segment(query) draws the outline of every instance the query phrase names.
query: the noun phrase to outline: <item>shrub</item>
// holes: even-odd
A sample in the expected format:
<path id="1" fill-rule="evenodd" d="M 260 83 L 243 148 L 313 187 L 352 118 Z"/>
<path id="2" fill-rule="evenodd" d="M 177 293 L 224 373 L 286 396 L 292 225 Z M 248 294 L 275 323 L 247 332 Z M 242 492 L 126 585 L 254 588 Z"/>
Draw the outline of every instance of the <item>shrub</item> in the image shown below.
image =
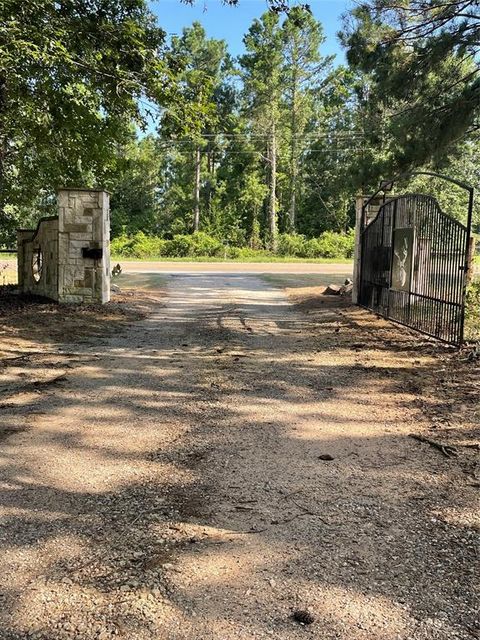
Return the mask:
<path id="1" fill-rule="evenodd" d="M 112 240 L 111 245 L 111 253 L 122 257 L 145 258 L 155 258 L 164 255 L 165 244 L 164 240 L 155 236 L 147 236 L 142 232 L 138 232 L 133 236 L 122 235 Z"/>
<path id="2" fill-rule="evenodd" d="M 181 235 L 179 234 L 174 236 L 171 240 L 166 241 L 165 251 L 165 255 L 169 257 L 186 257 L 191 254 L 190 252 L 192 243 L 191 236 L 187 235 Z"/>
<path id="3" fill-rule="evenodd" d="M 156 236 L 148 236 L 142 232 L 138 232 L 131 237 L 124 234 L 113 239 L 111 243 L 111 251 L 114 256 L 130 258 L 191 257 L 221 257 L 226 256 L 230 258 L 245 259 L 264 258 L 271 254 L 266 250 L 225 245 L 219 240 L 204 232 L 197 232 L 193 234 L 176 234 L 170 241 Z M 277 254 L 284 257 L 345 259 L 353 257 L 354 245 L 354 230 L 345 233 L 325 232 L 319 237 L 307 240 L 302 234 L 279 234 Z"/>
<path id="4" fill-rule="evenodd" d="M 164 255 L 166 241 L 161 238 L 154 236 L 146 236 L 142 231 L 135 234 L 131 247 L 132 252 L 135 257 L 142 258 L 153 258 Z"/>
<path id="5" fill-rule="evenodd" d="M 467 289 L 466 304 L 465 336 L 466 340 L 473 341 L 480 341 L 480 279 L 477 278 L 470 283 Z"/>
<path id="6" fill-rule="evenodd" d="M 222 242 L 203 232 L 196 232 L 191 236 L 192 244 L 192 255 L 197 256 L 205 256 L 210 257 L 219 256 L 223 256 L 225 252 L 225 248 Z"/>
<path id="7" fill-rule="evenodd" d="M 354 247 L 354 230 L 351 230 L 344 234 L 328 231 L 322 233 L 320 237 L 306 241 L 305 256 L 312 258 L 324 258 L 343 259 L 353 257 Z"/>
<path id="8" fill-rule="evenodd" d="M 224 246 L 220 241 L 203 232 L 197 232 L 191 235 L 175 235 L 172 240 L 166 241 L 165 254 L 171 257 L 189 257 L 187 256 L 197 257 L 204 256 L 208 257 L 221 256 L 224 254 Z"/>
<path id="9" fill-rule="evenodd" d="M 122 235 L 112 239 L 110 244 L 110 248 L 112 255 L 122 256 L 125 257 L 129 257 L 129 252 L 130 248 L 129 244 L 131 239 L 123 233 Z"/>
<path id="10" fill-rule="evenodd" d="M 279 234 L 278 239 L 278 246 L 277 251 L 278 255 L 285 256 L 306 257 L 306 240 L 304 236 L 299 234 L 289 234 L 285 233 L 283 234 Z"/>

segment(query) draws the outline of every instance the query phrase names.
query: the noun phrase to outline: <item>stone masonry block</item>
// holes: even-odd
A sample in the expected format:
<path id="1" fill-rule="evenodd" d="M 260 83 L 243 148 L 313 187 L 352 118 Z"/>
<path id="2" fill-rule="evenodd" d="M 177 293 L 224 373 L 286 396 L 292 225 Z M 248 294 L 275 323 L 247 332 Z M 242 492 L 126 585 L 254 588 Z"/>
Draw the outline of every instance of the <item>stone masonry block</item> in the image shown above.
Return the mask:
<path id="1" fill-rule="evenodd" d="M 84 247 L 88 247 L 90 244 L 92 240 L 92 234 L 90 233 L 70 233 L 70 241 L 77 241 L 82 242 Z"/>
<path id="2" fill-rule="evenodd" d="M 69 195 L 68 191 L 64 190 L 60 190 L 57 194 L 57 204 L 59 212 L 60 213 L 62 208 L 69 206 Z"/>
<path id="3" fill-rule="evenodd" d="M 94 274 L 94 270 L 90 268 L 86 268 L 85 271 L 85 275 L 84 279 L 85 287 L 89 288 L 93 288 L 95 280 Z"/>
<path id="4" fill-rule="evenodd" d="M 64 225 L 64 232 L 79 233 L 87 233 L 89 229 L 87 224 L 75 223 L 68 223 Z"/>
<path id="5" fill-rule="evenodd" d="M 60 300 L 61 302 L 66 303 L 70 303 L 81 304 L 83 301 L 83 297 L 80 295 L 76 295 L 66 294 L 68 295 L 63 295 Z"/>

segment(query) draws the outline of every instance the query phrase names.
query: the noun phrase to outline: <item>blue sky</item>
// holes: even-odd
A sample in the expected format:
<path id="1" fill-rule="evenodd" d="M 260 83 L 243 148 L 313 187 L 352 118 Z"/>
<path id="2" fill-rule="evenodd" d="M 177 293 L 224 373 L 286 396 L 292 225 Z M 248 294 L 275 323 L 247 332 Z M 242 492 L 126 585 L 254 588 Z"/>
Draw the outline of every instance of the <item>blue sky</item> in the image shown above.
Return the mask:
<path id="1" fill-rule="evenodd" d="M 229 46 L 230 53 L 235 56 L 243 52 L 242 38 L 254 18 L 260 16 L 267 8 L 266 2 L 262 0 L 240 0 L 237 7 L 225 6 L 218 0 L 198 0 L 194 6 L 185 5 L 178 0 L 152 0 L 149 5 L 158 18 L 160 26 L 169 34 L 179 34 L 185 26 L 189 26 L 195 21 L 199 21 L 204 27 L 209 37 L 226 40 Z M 353 4 L 353 0 L 310 0 L 309 4 L 314 15 L 323 25 L 326 41 L 322 48 L 322 55 L 337 54 L 336 63 L 344 62 L 344 55 L 335 35 L 341 27 L 341 15 L 347 11 Z"/>

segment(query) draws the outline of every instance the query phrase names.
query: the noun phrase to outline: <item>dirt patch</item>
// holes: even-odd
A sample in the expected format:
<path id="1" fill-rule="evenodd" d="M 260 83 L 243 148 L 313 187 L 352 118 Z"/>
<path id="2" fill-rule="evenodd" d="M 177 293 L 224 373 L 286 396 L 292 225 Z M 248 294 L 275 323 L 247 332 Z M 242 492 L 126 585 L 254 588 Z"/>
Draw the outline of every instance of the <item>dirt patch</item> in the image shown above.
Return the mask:
<path id="1" fill-rule="evenodd" d="M 474 586 L 478 556 L 472 448 L 451 457 L 409 434 L 432 436 L 433 413 L 455 416 L 456 425 L 467 439 L 461 404 L 450 404 L 467 389 L 453 376 L 457 367 L 470 382 L 477 380 L 460 353 L 388 323 L 336 297 L 318 298 L 318 291 L 291 287 L 290 297 L 253 275 L 172 277 L 166 306 L 161 302 L 140 322 L 133 322 L 116 332 L 72 341 L 67 351 L 43 353 L 31 340 L 29 354 L 12 354 L 3 371 L 6 383 L 17 386 L 1 414 L 6 427 L 29 426 L 3 442 L 0 472 L 0 514 L 6 526 L 0 533 L 0 625 L 5 639 L 88 640 L 94 638 L 204 640 L 299 639 L 346 640 L 470 640 L 478 632 Z M 465 415 L 475 426 L 475 403 L 465 396 Z M 459 446 L 460 434 L 450 441 Z"/>
<path id="2" fill-rule="evenodd" d="M 295 304 L 297 309 L 305 313 L 308 313 L 313 310 L 320 309 L 326 305 L 330 308 L 340 308 L 349 306 L 351 303 L 351 297 L 338 295 L 324 295 L 327 287 L 325 286 L 313 287 L 286 287 L 286 292 L 289 297 Z"/>
<path id="3" fill-rule="evenodd" d="M 465 471 L 475 477 L 480 472 L 478 456 L 480 449 L 480 355 L 474 345 L 458 349 L 391 323 L 370 313 L 368 331 L 365 320 L 357 321 L 358 308 L 351 306 L 351 297 L 331 296 L 323 295 L 325 288 L 319 287 L 286 288 L 287 294 L 294 303 L 297 309 L 305 313 L 312 313 L 326 306 L 338 309 L 342 318 L 353 329 L 363 325 L 364 331 L 361 342 L 351 342 L 351 348 L 358 353 L 376 350 L 385 354 L 385 358 L 376 358 L 374 363 L 355 365 L 361 368 L 378 368 L 384 366 L 390 358 L 388 348 L 418 355 L 414 361 L 415 367 L 404 372 L 399 381 L 400 386 L 414 396 L 413 403 L 422 411 L 427 423 L 426 437 L 434 442 L 455 448 L 452 456 L 458 456 L 466 464 Z M 345 336 L 344 328 L 339 326 L 334 329 Z M 425 357 L 430 358 L 427 365 L 422 361 Z"/>
<path id="4" fill-rule="evenodd" d="M 154 305 L 161 303 L 162 292 L 150 293 L 131 291 L 126 291 L 114 295 L 110 303 L 103 305 L 60 305 L 38 297 L 7 294 L 0 296 L 0 334 L 2 341 L 0 352 L 11 352 L 21 347 L 48 345 L 56 345 L 78 343 L 85 339 L 106 336 L 146 317 Z"/>

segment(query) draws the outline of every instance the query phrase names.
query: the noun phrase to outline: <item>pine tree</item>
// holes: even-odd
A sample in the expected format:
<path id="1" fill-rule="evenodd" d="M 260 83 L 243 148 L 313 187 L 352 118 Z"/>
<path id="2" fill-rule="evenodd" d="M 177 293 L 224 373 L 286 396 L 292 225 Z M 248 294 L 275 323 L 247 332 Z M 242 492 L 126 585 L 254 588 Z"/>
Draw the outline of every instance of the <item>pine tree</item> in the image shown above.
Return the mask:
<path id="1" fill-rule="evenodd" d="M 193 231 L 198 231 L 200 227 L 202 163 L 204 152 L 208 146 L 209 132 L 217 130 L 219 126 L 219 114 L 215 98 L 222 84 L 227 60 L 227 48 L 223 40 L 207 39 L 204 28 L 196 21 L 191 27 L 183 30 L 182 36 L 172 38 L 169 59 L 172 67 L 176 72 L 178 80 L 178 90 L 180 97 L 177 107 L 172 106 L 165 114 L 161 121 L 160 132 L 167 139 L 174 138 L 184 143 L 180 148 L 185 152 L 190 151 L 192 159 L 192 202 L 193 216 L 192 225 Z"/>
<path id="2" fill-rule="evenodd" d="M 289 194 L 288 215 L 290 231 L 296 231 L 297 199 L 299 188 L 299 170 L 300 160 L 305 147 L 305 135 L 312 127 L 316 101 L 320 97 L 317 90 L 327 82 L 326 73 L 329 69 L 331 58 L 322 58 L 319 48 L 324 41 L 321 25 L 316 21 L 308 10 L 301 6 L 292 8 L 282 26 L 284 106 L 288 141 L 288 190 Z"/>
<path id="3" fill-rule="evenodd" d="M 278 229 L 277 218 L 277 186 L 278 130 L 281 114 L 282 82 L 282 43 L 279 16 L 268 11 L 258 20 L 254 21 L 244 39 L 247 53 L 240 58 L 243 84 L 244 113 L 251 117 L 251 132 L 257 142 L 257 146 L 267 164 L 267 171 L 269 191 L 267 200 L 268 240 L 272 249 L 276 250 Z"/>

